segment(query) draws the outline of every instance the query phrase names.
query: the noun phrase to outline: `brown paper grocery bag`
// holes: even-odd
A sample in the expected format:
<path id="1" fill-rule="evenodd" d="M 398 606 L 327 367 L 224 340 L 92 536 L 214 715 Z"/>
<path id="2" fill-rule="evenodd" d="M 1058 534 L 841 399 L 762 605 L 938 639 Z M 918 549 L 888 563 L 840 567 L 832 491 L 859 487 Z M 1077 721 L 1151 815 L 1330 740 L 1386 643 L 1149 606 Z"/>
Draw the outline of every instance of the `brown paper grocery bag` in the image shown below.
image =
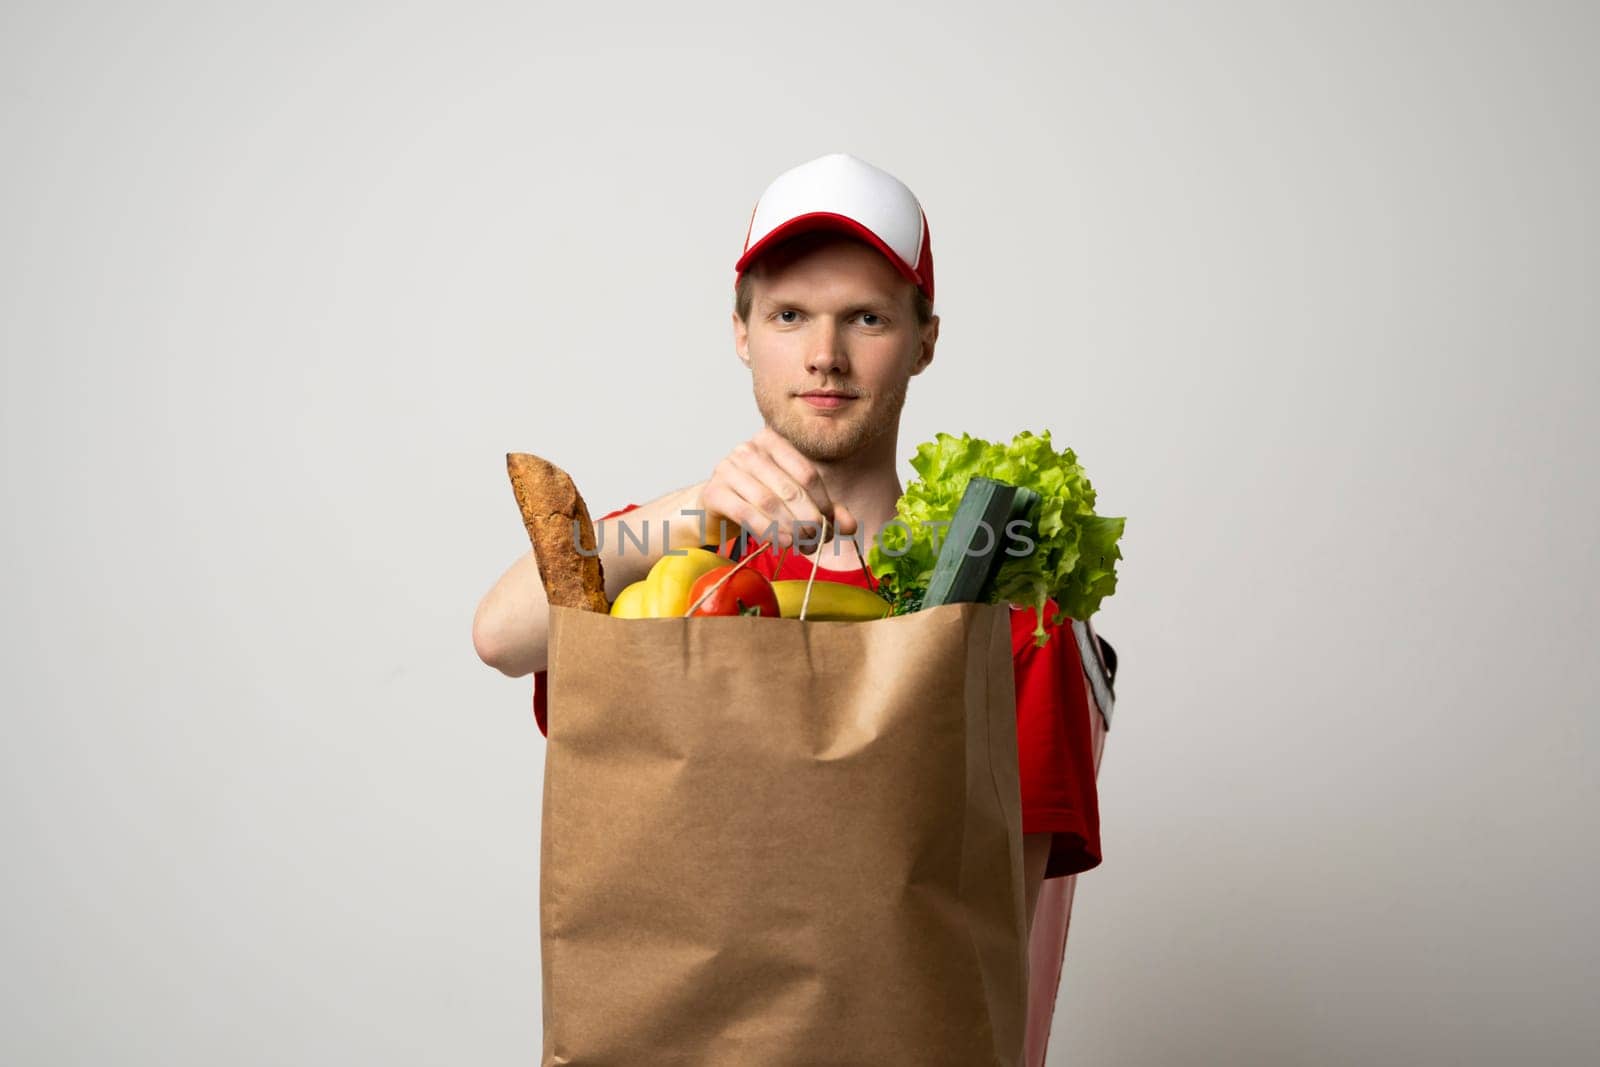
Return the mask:
<path id="1" fill-rule="evenodd" d="M 1023 1050 L 1027 963 L 1013 666 L 1008 605 L 953 604 L 870 622 L 823 622 L 747 617 L 627 620 L 561 606 L 551 609 L 548 743 L 544 779 L 540 894 L 545 1066 L 732 1065 L 1017 1066 Z"/>

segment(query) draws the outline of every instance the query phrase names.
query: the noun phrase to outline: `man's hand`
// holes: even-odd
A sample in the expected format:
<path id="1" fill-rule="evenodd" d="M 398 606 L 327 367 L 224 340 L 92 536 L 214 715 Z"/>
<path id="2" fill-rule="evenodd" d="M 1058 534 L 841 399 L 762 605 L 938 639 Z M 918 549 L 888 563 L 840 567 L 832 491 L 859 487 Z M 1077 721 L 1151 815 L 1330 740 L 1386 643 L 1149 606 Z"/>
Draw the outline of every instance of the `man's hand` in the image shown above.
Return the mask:
<path id="1" fill-rule="evenodd" d="M 832 501 L 815 465 L 784 438 L 767 426 L 753 437 L 737 446 L 720 461 L 699 492 L 699 505 L 706 510 L 707 539 L 721 541 L 736 535 L 741 524 L 760 540 L 771 540 L 775 548 L 798 546 L 802 551 L 813 549 L 836 534 L 855 535 L 858 522 L 843 504 Z M 823 519 L 827 519 L 826 538 L 820 538 Z M 727 532 L 719 534 L 724 520 Z"/>

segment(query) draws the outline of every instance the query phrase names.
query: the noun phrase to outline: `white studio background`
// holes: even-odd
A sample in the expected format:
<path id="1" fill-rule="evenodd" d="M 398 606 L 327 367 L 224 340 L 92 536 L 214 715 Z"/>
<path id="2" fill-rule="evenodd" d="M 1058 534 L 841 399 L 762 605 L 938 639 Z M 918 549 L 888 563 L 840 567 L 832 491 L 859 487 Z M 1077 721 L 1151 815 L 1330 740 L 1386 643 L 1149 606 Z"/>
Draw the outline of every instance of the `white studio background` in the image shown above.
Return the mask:
<path id="1" fill-rule="evenodd" d="M 1046 427 L 1085 462 L 1106 513 L 1128 516 L 1121 589 L 1097 618 L 1124 670 L 1101 778 L 1105 864 L 1081 879 L 1051 1062 L 1102 1065 L 1580 1064 L 1596 1052 L 1596 564 L 1597 148 L 1596 8 L 1579 3 L 707 5 L 8 3 L 0 15 L 0 336 L 4 351 L 3 756 L 0 1062 L 23 1065 L 526 1064 L 539 1050 L 537 856 L 542 752 L 528 687 L 479 663 L 469 637 L 476 600 L 527 546 L 502 465 L 506 451 L 537 451 L 569 467 L 597 512 L 694 481 L 758 425 L 728 328 L 733 266 L 755 196 L 778 171 L 828 151 L 850 151 L 904 178 L 930 216 L 943 330 L 935 364 L 911 386 L 901 450 L 942 431 L 997 437 Z"/>

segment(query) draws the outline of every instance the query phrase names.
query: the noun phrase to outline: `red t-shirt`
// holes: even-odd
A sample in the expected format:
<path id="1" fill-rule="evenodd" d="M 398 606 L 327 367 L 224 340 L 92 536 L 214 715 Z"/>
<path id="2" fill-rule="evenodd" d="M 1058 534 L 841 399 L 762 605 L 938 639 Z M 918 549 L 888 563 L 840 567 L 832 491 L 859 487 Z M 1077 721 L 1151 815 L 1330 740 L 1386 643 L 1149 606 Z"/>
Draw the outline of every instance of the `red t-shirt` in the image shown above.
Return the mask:
<path id="1" fill-rule="evenodd" d="M 1054 835 L 1045 873 L 1047 879 L 1092 869 L 1102 861 L 1090 715 L 1097 713 L 1069 620 L 1058 618 L 1056 602 L 1049 600 L 1046 609 L 1050 638 L 1042 648 L 1034 645 L 1035 608 L 1012 609 L 1011 617 L 1023 834 L 1050 833 Z M 747 565 L 772 579 L 806 579 L 811 573 L 813 559 L 794 551 L 783 553 L 781 571 L 774 573 L 779 551 L 768 548 Z M 831 580 L 875 589 L 876 581 L 861 569 L 831 569 L 825 565 L 818 569 L 816 581 Z M 534 673 L 533 709 L 541 734 L 547 733 L 546 671 Z M 600 518 L 609 519 L 638 507 L 632 503 Z M 821 558 L 826 565 L 831 552 L 825 545 Z M 752 552 L 760 542 L 750 542 Z"/>

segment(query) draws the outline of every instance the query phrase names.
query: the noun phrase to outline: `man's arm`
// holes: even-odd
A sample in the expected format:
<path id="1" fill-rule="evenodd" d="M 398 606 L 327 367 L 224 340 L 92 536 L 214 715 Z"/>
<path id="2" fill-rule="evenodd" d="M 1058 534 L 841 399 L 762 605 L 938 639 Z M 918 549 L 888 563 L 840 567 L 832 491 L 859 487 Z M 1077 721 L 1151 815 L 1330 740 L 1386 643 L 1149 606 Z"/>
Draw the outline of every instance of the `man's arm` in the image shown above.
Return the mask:
<path id="1" fill-rule="evenodd" d="M 481 660 L 510 677 L 522 677 L 547 667 L 549 605 L 532 551 L 515 561 L 478 604 L 473 623 L 473 645 Z M 600 553 L 608 597 L 613 599 L 627 585 L 643 578 L 668 547 L 679 549 L 700 545 L 700 516 L 684 511 L 697 508 L 703 481 L 645 503 L 621 516 L 595 522 L 608 526 Z M 716 516 L 707 516 L 706 541 L 717 541 Z M 625 521 L 635 539 L 623 539 L 618 528 Z M 663 531 L 670 531 L 671 545 L 663 544 Z M 648 536 L 646 552 L 636 544 Z"/>
<path id="2" fill-rule="evenodd" d="M 1046 833 L 1023 834 L 1026 899 L 1027 926 L 1030 936 L 1036 904 L 1042 888 L 1043 877 L 1054 833 Z"/>

